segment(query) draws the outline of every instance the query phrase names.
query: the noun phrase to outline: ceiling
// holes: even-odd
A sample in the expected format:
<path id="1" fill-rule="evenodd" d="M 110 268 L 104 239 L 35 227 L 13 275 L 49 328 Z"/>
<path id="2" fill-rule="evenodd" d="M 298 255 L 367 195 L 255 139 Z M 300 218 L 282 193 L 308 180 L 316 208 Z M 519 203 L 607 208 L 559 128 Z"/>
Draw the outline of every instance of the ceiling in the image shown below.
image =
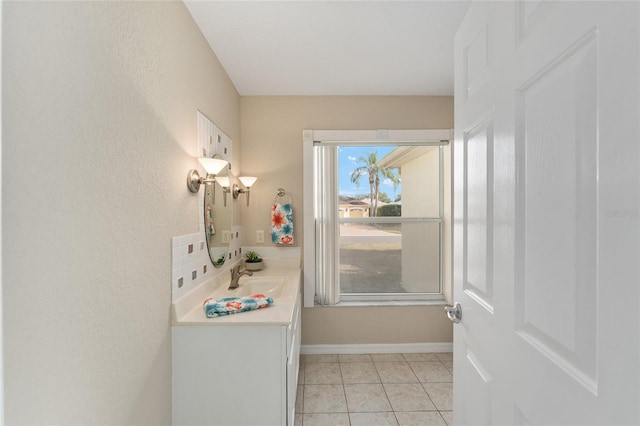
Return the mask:
<path id="1" fill-rule="evenodd" d="M 270 95 L 453 95 L 453 37 L 471 1 L 197 1 L 185 0 L 186 6 L 239 92 L 243 96 Z"/>

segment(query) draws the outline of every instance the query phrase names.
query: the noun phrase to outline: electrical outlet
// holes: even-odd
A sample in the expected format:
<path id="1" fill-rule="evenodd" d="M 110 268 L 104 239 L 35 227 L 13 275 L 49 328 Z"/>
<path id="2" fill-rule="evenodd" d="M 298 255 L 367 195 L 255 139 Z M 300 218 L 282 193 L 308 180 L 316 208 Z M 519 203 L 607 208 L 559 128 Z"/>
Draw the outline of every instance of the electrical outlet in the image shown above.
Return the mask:
<path id="1" fill-rule="evenodd" d="M 264 230 L 257 230 L 256 233 L 256 239 L 257 243 L 264 243 Z"/>

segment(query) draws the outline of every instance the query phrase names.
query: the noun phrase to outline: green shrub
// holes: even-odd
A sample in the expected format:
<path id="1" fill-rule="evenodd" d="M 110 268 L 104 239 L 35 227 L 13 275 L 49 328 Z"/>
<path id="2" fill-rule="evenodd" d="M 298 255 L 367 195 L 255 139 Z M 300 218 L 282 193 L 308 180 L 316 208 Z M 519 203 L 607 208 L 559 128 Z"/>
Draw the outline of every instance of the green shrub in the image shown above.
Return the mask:
<path id="1" fill-rule="evenodd" d="M 388 204 L 378 208 L 377 212 L 377 216 L 379 217 L 400 216 L 401 216 L 401 205 L 399 204 Z"/>

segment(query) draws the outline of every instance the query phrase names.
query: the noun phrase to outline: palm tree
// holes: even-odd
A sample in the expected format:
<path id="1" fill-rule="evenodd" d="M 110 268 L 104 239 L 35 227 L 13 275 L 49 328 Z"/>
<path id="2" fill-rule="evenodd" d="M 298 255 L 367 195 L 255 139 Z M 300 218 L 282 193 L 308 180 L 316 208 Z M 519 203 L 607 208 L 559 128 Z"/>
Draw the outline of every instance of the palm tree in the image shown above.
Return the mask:
<path id="1" fill-rule="evenodd" d="M 382 167 L 378 165 L 377 151 L 375 152 L 366 154 L 358 158 L 357 162 L 364 165 L 358 167 L 351 172 L 351 182 L 359 185 L 360 178 L 365 175 L 368 175 L 370 190 L 370 199 L 371 207 L 369 211 L 369 216 L 377 216 L 377 210 L 379 190 L 380 181 L 380 177 L 388 178 L 396 187 L 400 180 L 398 176 L 391 168 Z"/>

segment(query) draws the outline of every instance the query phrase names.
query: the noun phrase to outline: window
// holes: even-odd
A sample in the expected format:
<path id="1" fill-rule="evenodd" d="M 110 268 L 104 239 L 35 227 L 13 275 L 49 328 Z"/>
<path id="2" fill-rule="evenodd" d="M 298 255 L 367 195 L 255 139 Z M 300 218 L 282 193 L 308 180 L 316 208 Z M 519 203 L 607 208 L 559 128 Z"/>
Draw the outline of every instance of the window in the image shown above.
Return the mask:
<path id="1" fill-rule="evenodd" d="M 315 131 L 312 138 L 305 138 L 305 307 L 313 304 L 329 305 L 344 301 L 399 300 L 442 300 L 443 286 L 444 225 L 445 219 L 444 154 L 451 133 L 447 131 L 383 131 L 359 132 Z"/>

